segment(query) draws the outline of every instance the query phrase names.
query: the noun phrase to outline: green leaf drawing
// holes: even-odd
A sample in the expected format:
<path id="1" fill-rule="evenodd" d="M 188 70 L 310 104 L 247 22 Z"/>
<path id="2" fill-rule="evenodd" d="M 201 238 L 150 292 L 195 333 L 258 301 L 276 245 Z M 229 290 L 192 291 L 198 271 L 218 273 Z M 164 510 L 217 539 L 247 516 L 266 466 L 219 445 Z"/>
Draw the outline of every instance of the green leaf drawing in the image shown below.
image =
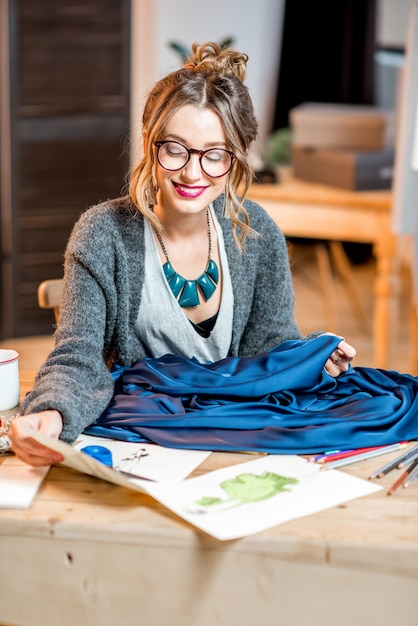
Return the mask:
<path id="1" fill-rule="evenodd" d="M 223 482 L 220 485 L 229 497 L 225 501 L 219 498 L 206 496 L 195 503 L 200 506 L 208 507 L 234 501 L 235 506 L 238 502 L 241 504 L 260 501 L 270 498 L 284 491 L 290 491 L 286 486 L 298 484 L 299 480 L 293 477 L 288 477 L 267 471 L 262 474 L 258 475 L 251 473 L 244 473 Z"/>

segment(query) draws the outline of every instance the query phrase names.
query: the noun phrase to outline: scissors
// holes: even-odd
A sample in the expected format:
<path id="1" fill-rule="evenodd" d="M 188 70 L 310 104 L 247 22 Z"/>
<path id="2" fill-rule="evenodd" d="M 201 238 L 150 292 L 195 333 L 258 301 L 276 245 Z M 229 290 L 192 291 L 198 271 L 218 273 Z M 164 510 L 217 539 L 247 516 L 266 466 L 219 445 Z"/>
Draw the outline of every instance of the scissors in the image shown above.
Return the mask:
<path id="1" fill-rule="evenodd" d="M 84 447 L 80 449 L 80 451 L 90 456 L 96 460 L 111 468 L 116 472 L 124 476 L 137 479 L 146 480 L 152 482 L 156 482 L 155 480 L 150 478 L 141 476 L 137 474 L 126 471 L 122 469 L 118 466 L 113 467 L 113 460 L 112 453 L 110 449 L 104 446 L 96 445 L 90 445 Z M 141 454 L 135 458 L 141 458 L 141 456 L 145 456 L 141 450 Z"/>

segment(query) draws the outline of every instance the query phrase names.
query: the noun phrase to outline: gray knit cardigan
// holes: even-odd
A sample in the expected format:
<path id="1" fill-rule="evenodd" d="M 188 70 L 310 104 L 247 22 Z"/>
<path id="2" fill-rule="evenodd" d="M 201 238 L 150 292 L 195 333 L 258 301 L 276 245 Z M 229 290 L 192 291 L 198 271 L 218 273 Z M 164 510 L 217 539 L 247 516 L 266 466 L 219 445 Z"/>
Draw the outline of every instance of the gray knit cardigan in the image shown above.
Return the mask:
<path id="1" fill-rule="evenodd" d="M 55 334 L 55 347 L 38 373 L 34 388 L 22 403 L 25 414 L 53 408 L 61 412 L 64 423 L 61 439 L 72 442 L 83 429 L 98 418 L 111 400 L 114 387 L 110 371 L 111 364 L 130 365 L 147 354 L 134 329 L 138 313 L 144 276 L 144 218 L 127 197 L 101 203 L 87 210 L 77 222 L 69 240 L 65 256 L 64 287 L 60 323 Z M 282 233 L 262 208 L 253 202 L 245 202 L 251 225 L 260 235 L 248 238 L 245 252 L 240 253 L 233 238 L 230 220 L 222 216 L 223 195 L 213 204 L 222 229 L 234 293 L 233 331 L 229 355 L 253 355 L 268 350 L 286 340 L 301 338 L 294 316 L 294 297 L 285 239 Z"/>

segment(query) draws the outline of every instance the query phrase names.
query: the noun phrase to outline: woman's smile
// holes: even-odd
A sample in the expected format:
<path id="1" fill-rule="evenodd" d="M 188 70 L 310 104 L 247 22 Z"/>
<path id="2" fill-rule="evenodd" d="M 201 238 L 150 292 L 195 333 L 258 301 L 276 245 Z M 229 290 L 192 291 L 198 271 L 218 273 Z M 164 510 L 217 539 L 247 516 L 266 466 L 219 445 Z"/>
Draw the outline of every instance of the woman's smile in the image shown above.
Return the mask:
<path id="1" fill-rule="evenodd" d="M 204 192 L 207 187 L 203 186 L 193 186 L 181 184 L 177 183 L 173 181 L 173 185 L 178 194 L 182 197 L 187 198 L 196 198 L 200 196 Z"/>

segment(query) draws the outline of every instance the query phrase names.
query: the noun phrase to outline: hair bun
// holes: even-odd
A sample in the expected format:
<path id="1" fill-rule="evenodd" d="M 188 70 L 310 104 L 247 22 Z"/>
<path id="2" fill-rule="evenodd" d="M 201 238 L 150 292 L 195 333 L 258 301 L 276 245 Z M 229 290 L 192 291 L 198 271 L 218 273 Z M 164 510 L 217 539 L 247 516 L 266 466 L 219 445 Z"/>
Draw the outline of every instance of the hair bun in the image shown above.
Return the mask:
<path id="1" fill-rule="evenodd" d="M 192 49 L 193 53 L 184 65 L 183 68 L 206 74 L 215 72 L 222 74 L 229 74 L 234 76 L 242 82 L 244 82 L 247 72 L 247 66 L 248 56 L 244 53 L 236 51 L 226 47 L 222 47 L 215 42 L 209 42 L 202 44 L 192 43 Z"/>

